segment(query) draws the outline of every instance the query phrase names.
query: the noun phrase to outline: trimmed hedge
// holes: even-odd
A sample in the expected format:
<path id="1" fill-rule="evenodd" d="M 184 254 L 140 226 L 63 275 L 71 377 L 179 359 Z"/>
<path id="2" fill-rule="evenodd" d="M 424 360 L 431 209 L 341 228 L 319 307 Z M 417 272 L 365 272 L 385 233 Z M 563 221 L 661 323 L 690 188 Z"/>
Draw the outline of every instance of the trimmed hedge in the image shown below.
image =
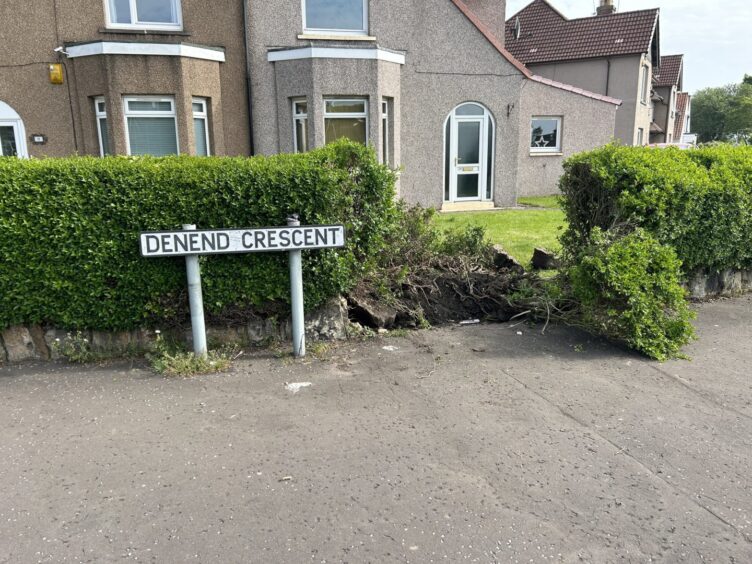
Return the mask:
<path id="1" fill-rule="evenodd" d="M 141 158 L 116 157 L 100 159 L 84 157 L 38 160 L 0 159 L 0 328 L 18 324 L 47 323 L 70 329 L 125 330 L 145 326 L 173 325 L 186 319 L 187 305 L 184 259 L 144 259 L 139 254 L 138 236 L 141 231 L 180 229 L 183 223 L 196 223 L 200 229 L 285 225 L 288 214 L 299 212 L 303 224 L 345 223 L 349 239 L 346 249 L 306 252 L 304 263 L 306 306 L 314 307 L 352 287 L 383 249 L 383 237 L 394 213 L 394 173 L 378 163 L 372 151 L 360 145 L 342 142 L 306 154 L 245 158 L 199 158 L 193 157 Z M 202 257 L 204 299 L 208 316 L 242 320 L 252 312 L 285 311 L 289 297 L 289 279 L 286 253 Z"/>
<path id="2" fill-rule="evenodd" d="M 563 238 L 564 248 L 575 252 L 588 244 L 592 229 L 630 231 L 640 226 L 661 242 L 674 248 L 686 273 L 701 269 L 717 270 L 752 267 L 752 147 L 735 147 L 721 145 L 686 151 L 675 149 L 661 150 L 610 145 L 600 149 L 572 157 L 565 164 L 565 173 L 560 182 L 569 227 Z"/>

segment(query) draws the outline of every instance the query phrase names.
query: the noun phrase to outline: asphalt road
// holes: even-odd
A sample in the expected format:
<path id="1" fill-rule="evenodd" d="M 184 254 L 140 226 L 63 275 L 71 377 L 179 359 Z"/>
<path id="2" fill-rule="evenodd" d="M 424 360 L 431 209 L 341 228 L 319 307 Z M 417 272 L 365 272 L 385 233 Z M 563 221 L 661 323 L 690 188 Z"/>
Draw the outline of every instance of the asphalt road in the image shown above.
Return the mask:
<path id="1" fill-rule="evenodd" d="M 656 364 L 567 328 L 489 325 L 421 331 L 402 338 L 381 338 L 339 345 L 322 359 L 299 362 L 262 353 L 238 362 L 230 374 L 179 380 L 154 376 L 137 363 L 95 367 L 37 364 L 0 370 L 0 562 L 203 562 L 207 563 L 402 562 L 752 562 L 752 297 L 702 305 L 698 322 L 700 340 L 687 349 L 693 360 Z M 312 382 L 295 394 L 285 389 L 285 383 Z"/>

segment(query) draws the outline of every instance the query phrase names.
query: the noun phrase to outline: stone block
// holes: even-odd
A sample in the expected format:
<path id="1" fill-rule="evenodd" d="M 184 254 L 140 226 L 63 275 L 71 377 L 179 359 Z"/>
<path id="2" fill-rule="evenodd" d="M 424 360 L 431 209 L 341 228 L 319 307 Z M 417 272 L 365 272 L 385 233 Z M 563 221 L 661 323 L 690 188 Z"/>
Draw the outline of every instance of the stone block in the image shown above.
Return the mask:
<path id="1" fill-rule="evenodd" d="M 22 326 L 15 326 L 4 330 L 0 335 L 2 339 L 8 362 L 21 362 L 31 360 L 44 360 L 49 358 L 48 348 L 44 342 L 44 335 L 41 331 L 42 328 L 29 330 L 29 328 Z"/>

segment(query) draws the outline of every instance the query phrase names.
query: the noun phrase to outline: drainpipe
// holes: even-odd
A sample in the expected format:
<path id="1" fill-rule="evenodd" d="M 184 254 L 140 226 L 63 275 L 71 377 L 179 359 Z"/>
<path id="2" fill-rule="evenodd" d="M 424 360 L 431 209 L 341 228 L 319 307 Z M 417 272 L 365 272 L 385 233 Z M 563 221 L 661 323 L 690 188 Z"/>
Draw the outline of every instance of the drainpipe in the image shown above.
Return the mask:
<path id="1" fill-rule="evenodd" d="M 252 89 L 250 68 L 249 45 L 249 35 L 250 31 L 248 25 L 248 8 L 247 3 L 251 0 L 240 0 L 242 4 L 243 20 L 244 51 L 245 59 L 246 88 L 248 107 L 248 112 L 250 144 L 250 154 L 255 155 L 254 138 L 253 107 Z"/>
<path id="2" fill-rule="evenodd" d="M 611 59 L 607 57 L 607 72 L 606 83 L 605 96 L 609 96 L 610 81 L 611 67 Z"/>

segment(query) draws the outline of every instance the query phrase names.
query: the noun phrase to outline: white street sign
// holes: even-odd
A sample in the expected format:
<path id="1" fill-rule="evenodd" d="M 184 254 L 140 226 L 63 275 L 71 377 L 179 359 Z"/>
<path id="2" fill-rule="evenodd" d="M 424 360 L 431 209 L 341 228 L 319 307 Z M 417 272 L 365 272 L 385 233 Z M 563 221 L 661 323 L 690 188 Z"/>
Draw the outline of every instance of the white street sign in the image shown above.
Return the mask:
<path id="1" fill-rule="evenodd" d="M 310 249 L 339 248 L 345 246 L 345 230 L 343 225 L 324 226 L 275 227 L 234 230 L 208 230 L 141 233 L 140 238 L 141 255 L 145 257 L 157 257 L 268 252 L 277 252 Z"/>

